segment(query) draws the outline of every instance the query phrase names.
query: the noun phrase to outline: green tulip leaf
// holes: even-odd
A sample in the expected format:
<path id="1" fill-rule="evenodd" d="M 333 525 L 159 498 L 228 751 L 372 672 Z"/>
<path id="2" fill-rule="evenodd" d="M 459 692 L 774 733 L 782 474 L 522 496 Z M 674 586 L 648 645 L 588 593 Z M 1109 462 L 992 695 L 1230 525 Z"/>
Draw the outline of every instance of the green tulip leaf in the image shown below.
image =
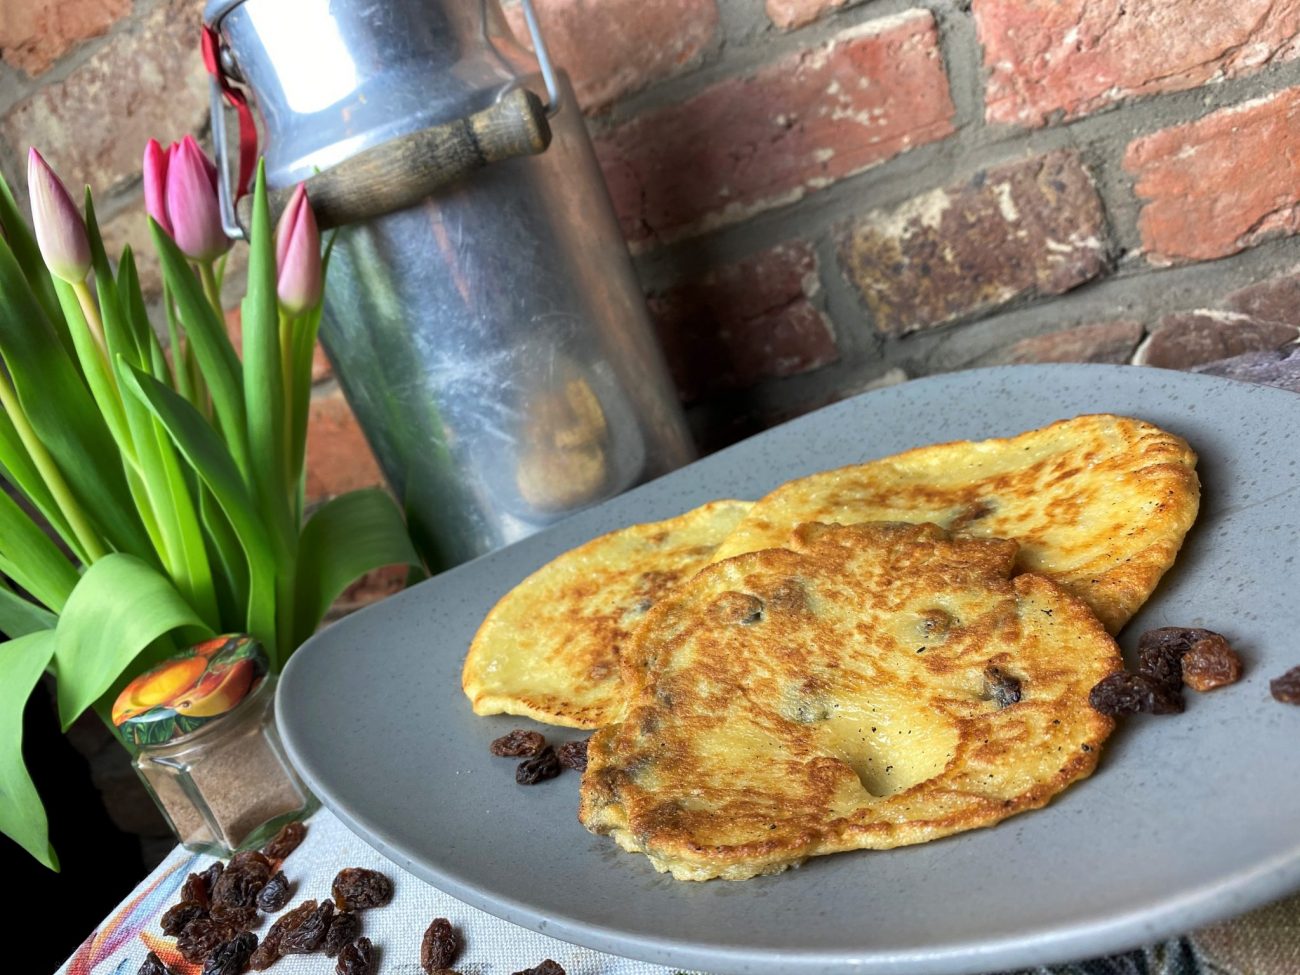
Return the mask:
<path id="1" fill-rule="evenodd" d="M 10 639 L 14 639 L 44 630 L 54 629 L 58 618 L 51 612 L 36 605 L 13 592 L 7 587 L 0 585 L 0 632 Z M 8 574 L 10 566 L 4 560 L 0 560 L 0 570 Z"/>
<path id="2" fill-rule="evenodd" d="M 59 712 L 65 730 L 82 712 L 106 692 L 149 644 L 179 628 L 192 627 L 211 633 L 166 576 L 132 556 L 112 552 L 88 568 L 67 601 L 56 626 Z"/>
<path id="3" fill-rule="evenodd" d="M 54 631 L 44 630 L 10 640 L 0 645 L 0 831 L 11 838 L 51 870 L 58 870 L 58 859 L 48 839 L 48 823 L 43 805 L 27 770 L 22 755 L 23 715 L 27 701 L 54 653 L 56 641 Z"/>
<path id="4" fill-rule="evenodd" d="M 348 585 L 367 572 L 384 566 L 398 564 L 421 567 L 398 508 L 388 494 L 378 489 L 366 489 L 339 496 L 316 510 L 301 531 L 295 592 L 294 646 L 300 645 L 312 634 L 333 602 Z"/>
<path id="5" fill-rule="evenodd" d="M 32 520 L 6 492 L 0 490 L 0 554 L 9 565 L 3 573 L 53 611 L 60 611 L 79 579 L 78 571 L 47 535 Z M 5 633 L 11 637 L 18 635 L 6 629 Z"/>

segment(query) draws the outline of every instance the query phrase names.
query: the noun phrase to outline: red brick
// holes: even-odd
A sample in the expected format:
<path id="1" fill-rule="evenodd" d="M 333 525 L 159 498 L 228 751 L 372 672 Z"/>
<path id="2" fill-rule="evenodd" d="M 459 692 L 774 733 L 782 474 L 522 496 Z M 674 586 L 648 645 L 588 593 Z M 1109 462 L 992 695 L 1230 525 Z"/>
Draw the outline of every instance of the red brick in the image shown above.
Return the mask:
<path id="1" fill-rule="evenodd" d="M 1158 0 L 974 0 L 973 10 L 988 72 L 986 115 L 989 121 L 1034 126 L 1045 124 L 1056 114 L 1066 119 L 1085 115 L 1125 98 L 1194 88 L 1207 82 L 1249 74 L 1270 63 L 1294 59 L 1300 47 L 1300 0 L 1193 0 L 1187 3 Z"/>
<path id="2" fill-rule="evenodd" d="M 104 34 L 111 25 L 131 10 L 131 0 L 5 0 L 0 6 L 0 58 L 33 77 L 43 73 L 56 61 L 82 41 Z"/>
<path id="3" fill-rule="evenodd" d="M 796 52 L 748 76 L 725 79 L 692 98 L 634 119 L 599 140 L 597 148 L 625 235 L 636 244 L 677 239 L 796 200 L 814 190 L 952 132 L 953 110 L 931 13 L 915 10 L 842 31 L 824 44 Z"/>
<path id="4" fill-rule="evenodd" d="M 208 81 L 198 49 L 202 0 L 165 0 L 131 29 L 114 35 L 62 81 L 47 86 L 12 108 L 0 123 L 0 136 L 25 155 L 26 146 L 36 145 L 71 187 L 87 183 L 100 194 L 139 176 L 144 146 L 149 137 L 174 141 L 207 125 Z"/>
<path id="5" fill-rule="evenodd" d="M 242 332 L 241 309 L 237 304 L 226 310 L 225 314 L 228 334 L 229 334 L 237 352 L 242 355 Z M 313 353 L 311 381 L 316 383 L 328 378 L 332 375 L 330 364 L 318 342 Z M 228 292 L 225 296 L 225 300 L 233 300 L 238 301 L 243 296 L 233 295 Z"/>
<path id="6" fill-rule="evenodd" d="M 749 387 L 764 379 L 786 377 L 814 370 L 838 359 L 838 350 L 829 322 L 810 300 L 819 290 L 817 261 L 810 245 L 801 241 L 780 245 L 747 260 L 717 269 L 663 294 L 651 297 L 649 302 L 670 367 L 683 400 L 691 402 L 726 390 Z"/>
<path id="7" fill-rule="evenodd" d="M 1225 306 L 1230 310 L 1249 315 L 1259 320 L 1282 322 L 1300 326 L 1300 267 L 1286 275 L 1254 283 L 1228 295 L 1224 301 Z"/>
<path id="8" fill-rule="evenodd" d="M 1186 369 L 1251 352 L 1273 350 L 1295 341 L 1300 334 L 1300 328 L 1282 323 L 1261 321 L 1239 313 L 1199 310 L 1168 315 L 1162 319 L 1138 351 L 1134 361 L 1138 364 L 1174 369 Z"/>
<path id="9" fill-rule="evenodd" d="M 791 30 L 813 22 L 831 11 L 861 1 L 859 0 L 766 0 L 766 12 L 773 25 L 783 30 Z"/>
<path id="10" fill-rule="evenodd" d="M 1211 259 L 1236 253 L 1272 236 L 1293 234 L 1300 226 L 1300 155 L 1295 148 L 1295 133 L 1300 130 L 1300 86 L 1257 100 L 1214 112 L 1193 122 L 1165 129 L 1133 141 L 1125 152 L 1124 165 L 1135 177 L 1135 192 L 1144 202 L 1138 225 L 1148 260 L 1158 264 Z"/>
<path id="11" fill-rule="evenodd" d="M 840 241 L 840 258 L 845 273 L 869 307 L 878 331 L 898 335 L 938 326 L 1006 303 L 1022 295 L 1058 295 L 1100 274 L 1107 264 L 1107 233 L 1101 204 L 1092 180 L 1076 152 L 1061 151 L 979 172 L 970 181 L 920 195 L 893 209 L 869 212 L 849 226 Z"/>
<path id="12" fill-rule="evenodd" d="M 1128 363 L 1143 334 L 1143 327 L 1140 322 L 1128 320 L 1117 320 L 1083 325 L 1065 330 L 1023 339 L 1010 346 L 998 361 L 1013 364 L 1064 362 Z"/>
<path id="13" fill-rule="evenodd" d="M 546 44 L 554 62 L 568 72 L 580 104 L 588 112 L 599 109 L 625 95 L 692 66 L 713 46 L 720 17 L 714 0 L 535 0 L 534 5 Z M 504 10 L 515 36 L 528 46 L 529 36 L 521 8 L 516 2 Z"/>
<path id="14" fill-rule="evenodd" d="M 313 398 L 310 409 L 306 450 L 306 497 L 312 501 L 324 500 L 360 488 L 382 485 L 382 475 L 361 430 L 341 393 L 335 389 Z"/>

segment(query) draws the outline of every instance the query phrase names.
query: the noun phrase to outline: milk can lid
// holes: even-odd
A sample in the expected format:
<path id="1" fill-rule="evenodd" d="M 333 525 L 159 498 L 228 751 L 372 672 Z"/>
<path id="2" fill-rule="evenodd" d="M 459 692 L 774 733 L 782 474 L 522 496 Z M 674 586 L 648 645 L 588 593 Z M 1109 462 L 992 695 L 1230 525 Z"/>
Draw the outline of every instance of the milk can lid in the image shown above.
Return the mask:
<path id="1" fill-rule="evenodd" d="M 111 718 L 128 742 L 140 746 L 157 746 L 191 733 L 232 711 L 261 685 L 269 669 L 267 656 L 259 642 L 248 635 L 223 635 L 187 648 L 132 680 L 120 693 L 112 709 Z"/>

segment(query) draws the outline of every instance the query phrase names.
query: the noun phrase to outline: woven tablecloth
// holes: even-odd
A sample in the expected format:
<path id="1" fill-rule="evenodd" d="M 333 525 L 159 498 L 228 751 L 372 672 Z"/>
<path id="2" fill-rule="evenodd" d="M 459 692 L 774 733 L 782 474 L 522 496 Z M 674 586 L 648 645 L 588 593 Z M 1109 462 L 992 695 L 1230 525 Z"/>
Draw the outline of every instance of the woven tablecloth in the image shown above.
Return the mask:
<path id="1" fill-rule="evenodd" d="M 376 975 L 422 975 L 418 962 L 421 935 L 434 917 L 446 917 L 461 930 L 465 947 L 455 967 L 463 975 L 510 975 L 549 958 L 561 964 L 568 975 L 672 975 L 672 969 L 607 955 L 561 942 L 514 925 L 463 904 L 390 863 L 344 827 L 333 815 L 323 809 L 310 818 L 305 842 L 284 861 L 283 869 L 294 890 L 289 908 L 309 899 L 328 898 L 332 879 L 342 867 L 366 866 L 383 871 L 394 881 L 394 898 L 386 907 L 363 912 L 363 932 L 376 946 Z M 1035 970 L 1043 975 L 1300 975 L 1300 895 L 1236 920 L 1124 955 Z M 149 950 L 154 950 L 176 975 L 199 975 L 200 967 L 185 963 L 175 951 L 173 939 L 162 936 L 158 918 L 178 899 L 179 889 L 189 873 L 205 869 L 212 859 L 177 848 L 91 935 L 59 972 L 68 975 L 135 975 Z M 334 971 L 334 960 L 320 954 L 287 956 L 268 969 L 275 975 L 323 975 Z M 264 934 L 271 921 L 264 919 L 257 933 Z"/>

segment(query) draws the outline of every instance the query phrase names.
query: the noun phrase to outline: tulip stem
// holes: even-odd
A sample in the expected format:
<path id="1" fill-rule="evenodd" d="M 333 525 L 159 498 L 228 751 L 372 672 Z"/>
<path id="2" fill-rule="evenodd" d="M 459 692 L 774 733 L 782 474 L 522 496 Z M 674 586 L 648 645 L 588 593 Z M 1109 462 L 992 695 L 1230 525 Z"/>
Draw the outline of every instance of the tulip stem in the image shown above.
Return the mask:
<path id="1" fill-rule="evenodd" d="M 85 280 L 72 283 L 72 287 L 82 309 L 89 330 L 100 350 L 106 363 L 109 361 L 101 315 L 94 296 Z M 116 378 L 111 367 L 108 371 L 116 383 Z"/>
<path id="2" fill-rule="evenodd" d="M 216 279 L 212 262 L 199 262 L 198 266 L 205 295 L 216 313 L 219 320 L 224 321 L 224 311 L 220 295 L 220 287 Z"/>
<path id="3" fill-rule="evenodd" d="M 75 554 L 87 565 L 108 554 L 93 526 L 89 523 L 63 477 L 61 472 L 31 426 L 12 386 L 0 372 L 0 404 L 6 412 L 37 470 L 66 519 L 77 543 Z"/>

